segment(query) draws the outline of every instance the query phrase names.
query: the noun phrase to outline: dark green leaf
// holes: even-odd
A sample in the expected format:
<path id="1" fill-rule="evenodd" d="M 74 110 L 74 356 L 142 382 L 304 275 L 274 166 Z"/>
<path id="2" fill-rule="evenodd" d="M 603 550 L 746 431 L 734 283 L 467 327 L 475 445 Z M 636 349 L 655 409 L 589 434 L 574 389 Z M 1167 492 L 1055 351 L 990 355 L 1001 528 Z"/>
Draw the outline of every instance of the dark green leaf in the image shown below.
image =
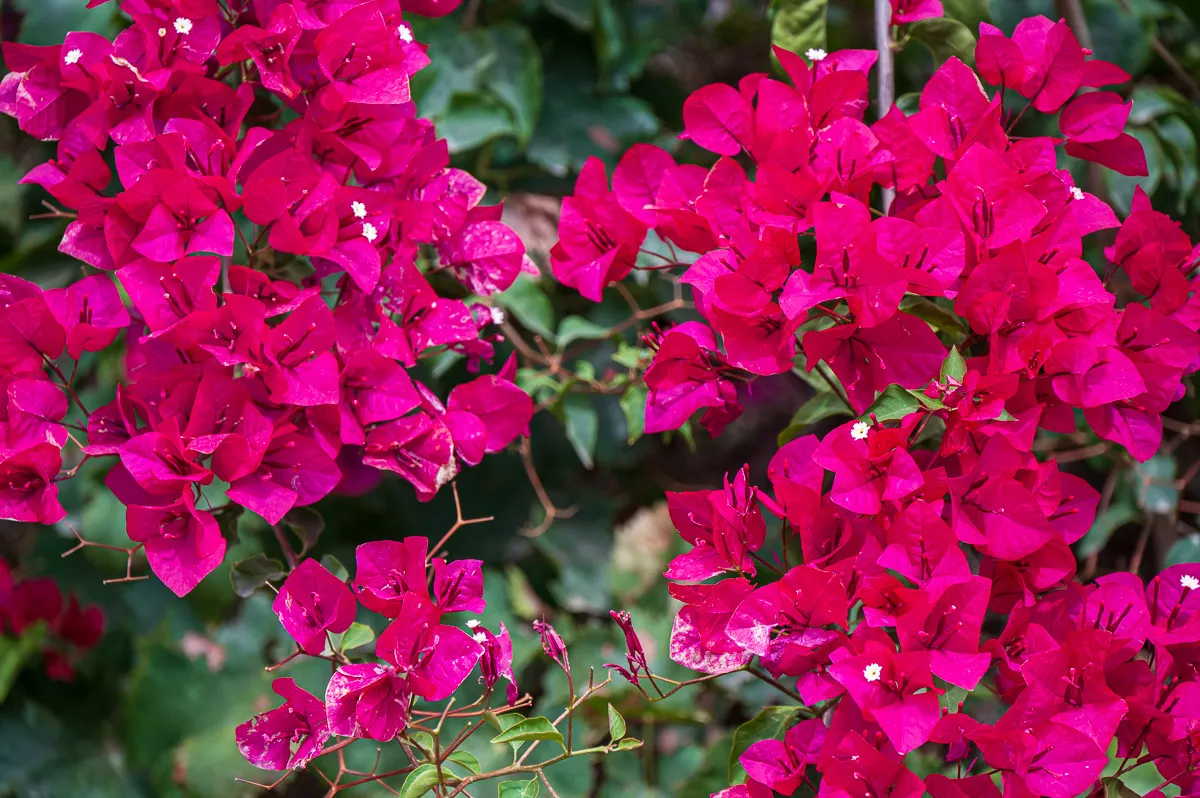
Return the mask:
<path id="1" fill-rule="evenodd" d="M 585 468 L 590 470 L 594 464 L 594 457 L 598 435 L 598 415 L 591 396 L 583 394 L 568 394 L 562 402 L 562 407 L 567 437 Z"/>
<path id="2" fill-rule="evenodd" d="M 1076 555 L 1080 558 L 1085 558 L 1101 551 L 1106 546 L 1114 531 L 1128 523 L 1138 520 L 1141 516 L 1140 510 L 1131 503 L 1121 503 L 1111 505 L 1102 513 L 1096 517 L 1089 531 L 1076 545 Z"/>
<path id="3" fill-rule="evenodd" d="M 16 678 L 27 661 L 38 652 L 47 631 L 45 623 L 39 621 L 23 630 L 19 637 L 0 636 L 0 703 L 6 697 Z"/>
<path id="4" fill-rule="evenodd" d="M 455 93 L 438 118 L 437 125 L 438 135 L 446 140 L 451 154 L 474 149 L 498 137 L 517 133 L 512 113 L 496 98 L 488 94 L 478 93 L 467 94 Z"/>
<path id="5" fill-rule="evenodd" d="M 963 23 L 970 31 L 978 31 L 980 22 L 990 21 L 990 17 L 987 0 L 943 0 L 944 15 Z"/>
<path id="6" fill-rule="evenodd" d="M 926 45 L 933 55 L 936 62 L 940 64 L 952 57 L 956 57 L 970 66 L 974 66 L 974 54 L 976 39 L 970 28 L 958 20 L 943 17 L 918 21 L 910 26 L 911 36 Z"/>
<path id="7" fill-rule="evenodd" d="M 966 374 L 966 364 L 964 359 L 955 346 L 951 350 L 949 354 L 943 362 L 940 371 L 940 381 L 945 385 L 947 378 L 951 378 L 960 383 Z"/>
<path id="8" fill-rule="evenodd" d="M 439 782 L 439 775 L 435 765 L 427 763 L 419 766 L 410 772 L 406 778 L 400 790 L 400 798 L 418 798 L 430 792 Z"/>
<path id="9" fill-rule="evenodd" d="M 501 782 L 498 786 L 498 798 L 534 798 L 538 797 L 540 786 L 537 778 L 527 781 L 509 781 Z"/>
<path id="10" fill-rule="evenodd" d="M 600 340 L 608 337 L 611 333 L 609 328 L 601 326 L 579 316 L 568 316 L 560 323 L 557 334 L 557 342 L 560 350 L 565 349 L 573 342 L 579 340 Z"/>
<path id="11" fill-rule="evenodd" d="M 563 736 L 554 726 L 550 720 L 544 717 L 534 717 L 520 720 L 491 740 L 492 744 L 517 743 L 535 740 L 554 741 L 565 748 Z"/>
<path id="12" fill-rule="evenodd" d="M 1125 784 L 1117 777 L 1110 776 L 1102 778 L 1102 782 L 1104 789 L 1104 798 L 1140 798 L 1139 794 Z"/>
<path id="13" fill-rule="evenodd" d="M 327 570 L 339 579 L 345 582 L 349 577 L 348 572 L 344 565 L 333 555 L 327 554 L 320 558 L 320 564 Z"/>
<path id="14" fill-rule="evenodd" d="M 622 715 L 621 715 L 610 702 L 608 705 L 608 720 L 610 736 L 612 740 L 617 741 L 625 737 L 626 733 L 626 723 Z"/>
<path id="15" fill-rule="evenodd" d="M 790 423 L 808 426 L 838 415 L 850 415 L 850 411 L 843 399 L 832 392 L 826 391 L 813 397 L 800 407 L 793 416 Z"/>
<path id="16" fill-rule="evenodd" d="M 301 556 L 313 548 L 317 543 L 321 534 L 325 528 L 325 523 L 321 514 L 311 507 L 295 507 L 286 514 L 282 520 L 298 537 L 302 545 L 299 553 Z"/>
<path id="17" fill-rule="evenodd" d="M 514 121 L 518 139 L 523 147 L 527 145 L 533 134 L 541 108 L 543 92 L 543 75 L 541 54 L 528 30 L 522 26 L 511 23 L 502 23 L 488 29 L 497 53 L 497 60 L 484 74 L 484 84 L 509 110 Z"/>
<path id="18" fill-rule="evenodd" d="M 567 22 L 580 31 L 590 31 L 593 24 L 593 18 L 591 4 L 591 0 L 544 0 L 544 5 L 549 11 Z"/>
<path id="19" fill-rule="evenodd" d="M 635 381 L 630 384 L 622 394 L 620 398 L 620 406 L 625 416 L 627 428 L 627 442 L 632 445 L 643 435 L 645 423 L 645 412 L 648 392 L 644 384 L 640 381 Z"/>
<path id="20" fill-rule="evenodd" d="M 269 558 L 264 554 L 258 553 L 247 559 L 234 563 L 231 569 L 231 580 L 235 593 L 242 598 L 247 598 L 269 581 L 275 581 L 283 578 L 286 573 L 284 565 L 277 560 Z"/>
<path id="21" fill-rule="evenodd" d="M 775 0 L 772 5 L 773 15 L 771 33 L 771 39 L 773 44 L 797 54 L 804 55 L 810 50 L 826 50 L 826 23 L 828 0 Z"/>
<path id="22" fill-rule="evenodd" d="M 896 384 L 887 387 L 875 400 L 865 413 L 860 416 L 860 420 L 868 421 L 873 414 L 878 421 L 894 420 L 901 419 L 920 409 L 921 403 L 912 392 Z"/>
<path id="23" fill-rule="evenodd" d="M 782 739 L 787 729 L 791 727 L 800 716 L 801 708 L 789 706 L 769 706 L 762 708 L 755 717 L 743 724 L 734 732 L 732 747 L 728 761 L 729 781 L 736 783 L 740 757 L 753 743 L 767 739 Z"/>
<path id="24" fill-rule="evenodd" d="M 1169 566 L 1184 563 L 1200 563 L 1200 535 L 1194 533 L 1175 542 L 1166 555 L 1165 565 Z"/>
<path id="25" fill-rule="evenodd" d="M 541 280 L 522 274 L 516 280 L 507 290 L 495 296 L 496 301 L 504 308 L 513 314 L 521 325 L 552 343 L 554 342 L 554 313 L 550 301 L 542 287 Z"/>
<path id="26" fill-rule="evenodd" d="M 940 305 L 925 297 L 909 296 L 903 299 L 900 305 L 900 309 L 925 321 L 937 332 L 956 340 L 966 338 L 967 330 L 960 317 L 951 310 Z"/>

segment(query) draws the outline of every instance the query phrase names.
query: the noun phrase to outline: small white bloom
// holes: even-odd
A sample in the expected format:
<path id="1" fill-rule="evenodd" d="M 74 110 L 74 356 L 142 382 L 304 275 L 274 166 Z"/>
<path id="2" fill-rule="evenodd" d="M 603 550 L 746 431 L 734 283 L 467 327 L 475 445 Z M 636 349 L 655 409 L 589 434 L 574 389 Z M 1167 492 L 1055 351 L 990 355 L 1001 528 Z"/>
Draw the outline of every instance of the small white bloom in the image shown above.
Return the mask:
<path id="1" fill-rule="evenodd" d="M 367 210 L 364 203 L 357 201 L 352 201 L 351 208 L 354 216 L 360 219 L 367 217 Z"/>
<path id="2" fill-rule="evenodd" d="M 187 18 L 181 17 L 174 20 L 173 26 L 176 32 L 181 35 L 187 35 L 193 30 L 193 22 Z"/>
<path id="3" fill-rule="evenodd" d="M 362 235 L 368 242 L 372 242 L 377 238 L 378 232 L 375 226 L 368 222 L 364 222 L 362 228 Z"/>
<path id="4" fill-rule="evenodd" d="M 487 641 L 486 635 L 482 632 L 478 632 L 473 635 L 474 641 L 481 644 Z"/>
<path id="5" fill-rule="evenodd" d="M 871 663 L 864 669 L 863 674 L 866 681 L 871 682 L 875 682 L 880 680 L 882 673 L 882 666 L 877 663 Z"/>
<path id="6" fill-rule="evenodd" d="M 397 35 L 404 43 L 411 43 L 413 40 L 413 35 L 411 30 L 405 25 L 402 24 L 397 27 Z"/>
<path id="7" fill-rule="evenodd" d="M 1180 581 L 1182 587 L 1192 590 L 1200 590 L 1200 579 L 1192 575 L 1182 575 Z"/>
<path id="8" fill-rule="evenodd" d="M 70 50 L 64 57 L 64 63 L 68 65 L 76 64 L 82 57 L 82 51 L 77 48 Z"/>
<path id="9" fill-rule="evenodd" d="M 863 421 L 859 421 L 852 426 L 851 433 L 851 437 L 856 440 L 865 440 L 868 436 L 871 425 L 867 422 Z"/>
<path id="10" fill-rule="evenodd" d="M 476 619 L 470 619 L 465 622 L 468 627 L 473 629 L 480 626 L 480 622 Z"/>
<path id="11" fill-rule="evenodd" d="M 164 27 L 160 27 L 157 32 L 160 38 L 164 38 L 167 34 L 167 29 Z"/>
<path id="12" fill-rule="evenodd" d="M 496 307 L 491 307 L 491 318 L 493 324 L 500 325 L 504 323 L 506 317 L 503 309 Z"/>
<path id="13" fill-rule="evenodd" d="M 805 56 L 811 61 L 820 61 L 827 57 L 827 54 L 825 50 L 818 48 L 810 49 L 805 52 Z"/>
<path id="14" fill-rule="evenodd" d="M 1071 187 L 1070 191 L 1072 196 L 1076 200 L 1082 200 L 1084 197 L 1084 192 L 1080 188 L 1076 187 Z"/>

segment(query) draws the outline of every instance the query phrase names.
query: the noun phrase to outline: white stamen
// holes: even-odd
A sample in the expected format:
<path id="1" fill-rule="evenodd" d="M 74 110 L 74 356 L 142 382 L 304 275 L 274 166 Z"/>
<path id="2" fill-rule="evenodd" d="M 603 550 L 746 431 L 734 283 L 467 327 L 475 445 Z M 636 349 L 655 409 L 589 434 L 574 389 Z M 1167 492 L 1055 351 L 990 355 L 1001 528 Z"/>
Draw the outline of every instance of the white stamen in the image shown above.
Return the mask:
<path id="1" fill-rule="evenodd" d="M 160 38 L 164 38 L 167 34 L 167 29 L 164 27 L 160 27 L 157 32 L 157 33 Z"/>
<path id="2" fill-rule="evenodd" d="M 413 40 L 413 35 L 411 30 L 406 25 L 400 24 L 397 29 L 397 35 L 400 39 L 402 41 L 406 43 L 411 43 Z"/>
<path id="3" fill-rule="evenodd" d="M 1192 590 L 1200 590 L 1200 579 L 1192 575 L 1182 575 L 1179 583 L 1185 588 Z"/>
<path id="4" fill-rule="evenodd" d="M 820 61 L 827 57 L 827 54 L 825 50 L 818 48 L 810 49 L 805 52 L 805 56 L 811 61 Z"/>
<path id="5" fill-rule="evenodd" d="M 367 210 L 364 203 L 357 201 L 352 201 L 351 208 L 354 216 L 360 219 L 367 217 Z"/>
<path id="6" fill-rule="evenodd" d="M 173 25 L 176 32 L 181 35 L 187 35 L 193 30 L 193 22 L 187 18 L 181 17 L 174 20 Z"/>
<path id="7" fill-rule="evenodd" d="M 480 625 L 480 621 L 476 619 L 470 619 L 466 621 L 466 625 L 470 628 L 474 629 Z"/>
<path id="8" fill-rule="evenodd" d="M 485 634 L 482 632 L 478 632 L 473 635 L 473 639 L 478 643 L 485 643 L 487 639 Z"/>
<path id="9" fill-rule="evenodd" d="M 70 50 L 64 57 L 64 63 L 68 65 L 76 64 L 82 57 L 82 51 L 77 48 Z"/>
<path id="10" fill-rule="evenodd" d="M 375 226 L 368 222 L 364 222 L 362 226 L 362 235 L 368 242 L 372 242 L 378 237 L 378 232 Z"/>
<path id="11" fill-rule="evenodd" d="M 1076 187 L 1071 187 L 1070 191 L 1072 196 L 1076 200 L 1080 200 L 1084 199 L 1084 192 L 1080 188 Z"/>
<path id="12" fill-rule="evenodd" d="M 852 426 L 851 433 L 851 437 L 855 440 L 865 440 L 868 436 L 871 425 L 867 422 L 863 421 L 859 421 Z"/>
<path id="13" fill-rule="evenodd" d="M 868 682 L 875 682 L 881 680 L 882 670 L 882 666 L 877 663 L 871 663 L 864 669 L 863 673 L 864 679 Z"/>

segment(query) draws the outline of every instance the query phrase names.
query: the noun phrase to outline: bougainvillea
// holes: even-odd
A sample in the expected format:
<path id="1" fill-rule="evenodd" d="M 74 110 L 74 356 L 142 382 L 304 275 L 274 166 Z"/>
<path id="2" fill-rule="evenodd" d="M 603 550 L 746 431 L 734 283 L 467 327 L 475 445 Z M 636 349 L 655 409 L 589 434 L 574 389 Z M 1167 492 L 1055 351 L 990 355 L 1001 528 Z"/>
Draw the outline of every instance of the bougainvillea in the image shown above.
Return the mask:
<path id="1" fill-rule="evenodd" d="M 734 752 L 746 779 L 719 794 L 728 798 L 792 795 L 804 784 L 821 796 L 1071 796 L 1122 789 L 1120 775 L 1152 761 L 1167 784 L 1197 795 L 1200 770 L 1200 566 L 1173 565 L 1146 582 L 1130 572 L 1081 583 L 1070 546 L 1088 533 L 1102 496 L 1084 480 L 1034 456 L 1035 434 L 1074 432 L 1081 423 L 1143 462 L 1159 449 L 1163 414 L 1200 363 L 1195 269 L 1200 250 L 1138 190 L 1125 221 L 1060 167 L 1060 152 L 1133 176 L 1147 173 L 1141 144 L 1123 131 L 1131 105 L 1108 88 L 1129 76 L 1081 47 L 1067 24 L 1038 17 L 1021 21 L 1010 38 L 984 23 L 975 52 L 976 70 L 951 57 L 929 78 L 911 115 L 894 106 L 872 123 L 865 122 L 874 51 L 774 51 L 787 81 L 761 74 L 695 91 L 683 105 L 684 138 L 718 156 L 711 168 L 679 163 L 663 149 L 640 144 L 623 155 L 609 183 L 600 162 L 590 162 L 564 207 L 552 263 L 556 278 L 592 300 L 636 268 L 650 230 L 673 256 L 665 267 L 691 288 L 698 319 L 647 334 L 654 356 L 646 372 L 645 430 L 677 430 L 695 418 L 714 436 L 738 417 L 756 379 L 799 369 L 822 381 L 853 419 L 825 434 L 786 438 L 759 486 L 744 467 L 717 489 L 667 494 L 670 518 L 690 550 L 672 560 L 665 575 L 679 603 L 669 646 L 672 660 L 708 676 L 748 670 L 771 680 L 796 703 L 787 729 Z M 650 698 L 658 685 L 631 642 L 628 667 L 611 665 Z M 1008 705 L 999 717 L 975 715 L 961 699 L 981 685 Z M 950 768 L 922 779 L 906 766 L 905 756 L 926 745 Z M 1015 135 L 1023 116 L 1058 113 L 1059 137 Z M 942 14 L 940 3 L 893 3 L 897 25 Z M 1101 266 L 1084 261 L 1084 238 L 1108 230 Z M 1000 632 L 984 640 L 985 617 Z"/>
<path id="2" fill-rule="evenodd" d="M 85 277 L 64 288 L 46 290 L 4 274 L 0 364 L 7 394 L 3 422 L 3 518 L 54 524 L 65 517 L 57 496 L 65 444 L 79 445 L 83 456 L 112 458 L 106 484 L 127 509 L 128 536 L 166 586 L 183 596 L 221 563 L 227 548 L 219 518 L 244 507 L 276 525 L 294 508 L 312 504 L 347 482 L 361 490 L 363 466 L 398 473 L 426 501 L 465 467 L 503 448 L 526 430 L 533 404 L 512 382 L 511 368 L 456 387 L 445 403 L 407 373 L 419 360 L 453 348 L 476 368 L 494 357 L 493 310 L 466 297 L 505 289 L 527 263 L 522 243 L 483 200 L 484 185 L 448 163 L 447 147 L 410 101 L 408 79 L 429 61 L 394 2 L 347 3 L 331 8 L 300 3 L 218 4 L 129 0 L 120 6 L 133 22 L 111 42 L 93 33 L 70 33 L 62 45 L 42 47 L 5 43 L 0 108 L 38 139 L 58 140 L 57 156 L 26 175 L 63 206 L 54 212 L 69 219 L 60 249 L 82 261 Z M 111 403 L 88 409 L 73 389 L 73 361 L 111 345 L 120 335 L 127 345 L 126 380 Z M 213 506 L 205 488 L 223 482 L 228 505 Z"/>

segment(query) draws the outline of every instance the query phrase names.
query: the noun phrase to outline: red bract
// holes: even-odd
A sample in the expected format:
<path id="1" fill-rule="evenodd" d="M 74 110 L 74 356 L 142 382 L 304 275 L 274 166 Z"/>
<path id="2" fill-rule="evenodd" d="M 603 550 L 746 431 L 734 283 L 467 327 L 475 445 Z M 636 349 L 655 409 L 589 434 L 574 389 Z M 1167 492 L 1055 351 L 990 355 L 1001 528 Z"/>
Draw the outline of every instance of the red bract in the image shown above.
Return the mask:
<path id="1" fill-rule="evenodd" d="M 929 79 L 911 116 L 893 106 L 870 126 L 864 121 L 872 53 L 774 50 L 790 84 L 762 75 L 696 90 L 683 105 L 684 138 L 717 155 L 710 168 L 679 164 L 664 150 L 639 144 L 620 159 L 610 192 L 595 163 L 565 203 L 559 251 L 608 224 L 583 225 L 579 208 L 620 208 L 667 243 L 671 259 L 645 249 L 648 271 L 676 270 L 701 318 L 645 335 L 654 358 L 644 374 L 646 432 L 669 431 L 697 421 L 714 436 L 742 410 L 736 385 L 804 368 L 854 419 L 826 433 L 787 442 L 767 466 L 770 491 L 757 491 L 748 466 L 723 490 L 667 494 L 669 514 L 689 550 L 671 560 L 665 574 L 680 608 L 671 634 L 671 659 L 703 674 L 762 668 L 818 714 L 776 739 L 756 742 L 739 759 L 750 781 L 717 794 L 745 798 L 796 792 L 812 764 L 821 775 L 817 796 L 1000 796 L 990 777 L 970 774 L 977 761 L 1001 776 L 1005 795 L 1060 798 L 1097 791 L 1111 743 L 1127 761 L 1155 762 L 1166 783 L 1186 784 L 1200 757 L 1195 732 L 1200 571 L 1176 565 L 1145 585 L 1135 574 L 1113 574 L 1082 586 L 1071 547 L 1091 530 L 1102 496 L 1085 481 L 1034 455 L 1038 433 L 1076 434 L 1077 422 L 1145 462 L 1160 448 L 1163 412 L 1185 394 L 1185 378 L 1200 366 L 1200 318 L 1192 296 L 1198 247 L 1138 189 L 1125 221 L 1060 168 L 1060 150 L 1130 176 L 1147 174 L 1141 146 L 1124 130 L 1132 105 L 1115 91 L 1083 91 L 1122 83 L 1130 76 L 1081 47 L 1067 23 L 1038 17 L 1020 22 L 1010 38 L 983 23 L 972 68 L 951 57 Z M 599 271 L 585 289 L 574 273 L 556 272 L 562 282 L 598 302 L 605 284 L 638 263 L 643 230 L 632 225 L 625 249 L 611 234 L 582 261 L 621 251 L 621 270 Z M 924 784 L 901 764 L 904 755 L 928 743 L 942 745 L 962 778 L 930 777 Z M 1009 708 L 984 724 L 947 692 L 992 689 Z M 1057 113 L 1062 139 L 1011 135 L 1024 116 Z M 891 1 L 894 26 L 942 16 L 942 3 Z M 1084 258 L 1086 236 L 1114 229 L 1100 274 Z M 611 665 L 636 686 L 645 681 L 631 644 L 628 670 Z M 986 640 L 988 612 L 1009 614 L 1002 634 Z M 890 209 L 868 207 L 881 188 L 897 192 Z"/>
<path id="2" fill-rule="evenodd" d="M 0 282 L 0 379 L 9 394 L 0 415 L 0 518 L 51 523 L 64 517 L 55 495 L 66 431 L 68 398 L 87 419 L 87 455 L 120 459 L 106 482 L 129 508 L 130 538 L 146 550 L 152 569 L 177 593 L 184 594 L 222 561 L 226 545 L 204 490 L 214 479 L 229 483 L 228 499 L 276 524 L 293 508 L 318 502 L 343 480 L 342 467 L 366 465 L 399 473 L 427 500 L 453 475 L 526 434 L 534 403 L 514 384 L 515 370 L 483 376 L 451 393 L 447 408 L 407 374 L 419 360 L 455 348 L 475 371 L 494 355 L 491 308 L 438 295 L 415 264 L 446 271 L 477 296 L 505 290 L 528 263 L 521 240 L 482 202 L 485 186 L 449 163 L 447 148 L 410 102 L 409 79 L 429 62 L 394 3 L 373 0 L 317 5 L 298 0 L 225 12 L 208 1 L 175 6 L 126 0 L 132 24 L 111 42 L 93 33 L 71 33 L 61 46 L 3 45 L 9 73 L 0 85 L 0 109 L 37 138 L 60 140 L 55 158 L 26 175 L 74 214 L 59 249 L 102 272 L 50 292 L 6 274 Z M 71 392 L 70 365 L 43 379 L 47 361 L 103 350 L 125 333 L 127 379 L 114 403 L 88 411 Z M 287 106 L 289 122 L 269 114 L 247 125 L 254 104 Z M 440 16 L 456 4 L 426 3 L 425 10 Z M 447 596 L 456 609 L 474 598 Z"/>

